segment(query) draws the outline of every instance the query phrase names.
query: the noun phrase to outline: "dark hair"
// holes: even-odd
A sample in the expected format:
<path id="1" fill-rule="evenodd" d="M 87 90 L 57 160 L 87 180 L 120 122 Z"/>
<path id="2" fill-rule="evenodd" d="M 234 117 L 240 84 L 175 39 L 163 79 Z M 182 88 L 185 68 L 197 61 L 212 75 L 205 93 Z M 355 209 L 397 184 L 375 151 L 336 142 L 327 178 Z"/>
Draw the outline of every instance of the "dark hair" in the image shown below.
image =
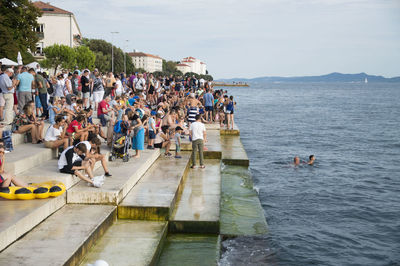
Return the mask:
<path id="1" fill-rule="evenodd" d="M 147 118 L 148 120 L 148 115 L 147 114 L 143 115 L 143 116 L 141 120 L 142 122 L 146 121 Z"/>
<path id="2" fill-rule="evenodd" d="M 76 121 L 81 122 L 85 120 L 85 116 L 81 115 L 79 115 L 76 117 Z"/>
<path id="3" fill-rule="evenodd" d="M 169 129 L 169 125 L 165 125 L 161 127 L 162 132 L 165 134 L 166 134 L 168 129 Z"/>
<path id="4" fill-rule="evenodd" d="M 310 155 L 309 158 L 310 161 L 314 156 L 315 155 Z"/>
<path id="5" fill-rule="evenodd" d="M 178 125 L 175 129 L 175 131 L 182 130 L 184 130 L 179 126 Z"/>
<path id="6" fill-rule="evenodd" d="M 85 144 L 84 143 L 80 143 L 76 145 L 75 148 L 76 148 L 82 152 L 85 153 L 87 152 L 87 148 Z"/>
<path id="7" fill-rule="evenodd" d="M 197 114 L 195 117 L 195 120 L 199 120 L 201 118 L 201 114 Z"/>
<path id="8" fill-rule="evenodd" d="M 96 137 L 98 136 L 94 136 L 94 137 L 89 140 L 89 141 L 93 143 L 97 146 L 101 146 L 101 142 L 99 138 Z"/>
<path id="9" fill-rule="evenodd" d="M 57 123 L 62 121 L 63 119 L 64 121 L 64 116 L 60 115 L 57 115 L 55 119 L 56 124 Z"/>

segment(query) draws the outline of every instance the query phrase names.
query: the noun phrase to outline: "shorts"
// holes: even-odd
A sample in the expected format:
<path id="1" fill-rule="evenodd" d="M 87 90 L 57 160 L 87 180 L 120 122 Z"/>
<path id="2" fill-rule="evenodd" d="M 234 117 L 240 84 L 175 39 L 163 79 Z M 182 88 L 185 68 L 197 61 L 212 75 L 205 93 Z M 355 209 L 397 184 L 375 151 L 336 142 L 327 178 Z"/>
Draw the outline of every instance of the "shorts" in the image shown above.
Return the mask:
<path id="1" fill-rule="evenodd" d="M 213 111 L 213 106 L 205 106 L 205 111 Z"/>
<path id="2" fill-rule="evenodd" d="M 5 105 L 5 100 L 2 93 L 0 93 L 0 107 L 4 107 Z"/>
<path id="3" fill-rule="evenodd" d="M 82 98 L 90 98 L 90 92 L 85 92 L 83 93 L 82 94 Z"/>
<path id="4" fill-rule="evenodd" d="M 96 91 L 94 92 L 93 93 L 93 101 L 96 103 L 98 103 L 102 101 L 103 100 L 104 92 L 105 91 Z"/>
<path id="5" fill-rule="evenodd" d="M 61 169 L 60 170 L 61 173 L 72 174 L 76 173 L 75 172 L 75 170 L 72 170 L 72 167 L 75 166 L 82 166 L 82 162 L 80 159 L 79 161 L 75 161 L 72 165 L 73 166 L 67 165 L 66 165 Z"/>
<path id="6" fill-rule="evenodd" d="M 53 145 L 55 141 L 44 141 L 44 146 L 47 148 L 53 148 Z"/>
<path id="7" fill-rule="evenodd" d="M 159 143 L 154 144 L 155 149 L 156 148 L 160 148 L 161 150 L 163 143 L 163 142 Z"/>
<path id="8" fill-rule="evenodd" d="M 154 131 L 149 131 L 149 139 L 155 139 L 156 137 L 156 135 Z"/>
<path id="9" fill-rule="evenodd" d="M 181 150 L 181 146 L 180 145 L 176 145 L 176 152 L 180 152 Z"/>
<path id="10" fill-rule="evenodd" d="M 107 125 L 107 122 L 111 120 L 111 116 L 104 114 L 99 115 L 98 117 L 100 120 L 101 124 L 103 127 Z"/>
<path id="11" fill-rule="evenodd" d="M 40 99 L 38 95 L 36 95 L 35 98 L 35 107 L 38 108 L 42 108 L 42 105 Z"/>

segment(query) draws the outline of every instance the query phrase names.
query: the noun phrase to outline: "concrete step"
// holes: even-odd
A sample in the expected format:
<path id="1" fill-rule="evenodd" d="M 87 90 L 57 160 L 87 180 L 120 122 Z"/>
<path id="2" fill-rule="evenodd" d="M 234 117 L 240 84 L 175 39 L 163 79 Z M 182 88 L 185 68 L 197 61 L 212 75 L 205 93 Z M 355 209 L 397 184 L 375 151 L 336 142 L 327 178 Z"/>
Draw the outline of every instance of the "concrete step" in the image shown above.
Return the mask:
<path id="1" fill-rule="evenodd" d="M 206 169 L 190 169 L 187 176 L 182 194 L 173 213 L 172 218 L 169 223 L 169 231 L 176 233 L 219 233 L 220 207 L 221 180 L 220 165 L 220 160 L 206 160 L 205 163 Z"/>
<path id="2" fill-rule="evenodd" d="M 1 210 L 0 215 L 0 251 L 2 250 L 40 223 L 50 215 L 66 204 L 66 193 L 56 198 L 38 199 L 26 201 L 0 199 Z"/>
<path id="3" fill-rule="evenodd" d="M 17 145 L 26 143 L 24 141 L 24 134 L 13 133 L 12 136 L 12 142 L 15 149 L 16 144 Z"/>
<path id="4" fill-rule="evenodd" d="M 232 129 L 227 130 L 225 126 L 221 127 L 220 132 L 221 135 L 227 135 L 238 136 L 240 135 L 240 131 L 236 124 L 235 124 L 232 131 Z"/>
<path id="5" fill-rule="evenodd" d="M 235 165 L 249 166 L 249 160 L 247 154 L 241 141 L 239 136 L 221 136 L 220 141 L 222 149 L 222 160 L 224 164 Z"/>
<path id="6" fill-rule="evenodd" d="M 0 265 L 75 265 L 79 263 L 85 253 L 104 233 L 112 224 L 116 216 L 116 207 L 112 206 L 74 205 L 66 205 L 35 228 L 19 240 L 0 253 Z"/>
<path id="7" fill-rule="evenodd" d="M 221 129 L 219 123 L 208 123 L 210 124 L 205 124 L 206 130 L 219 130 Z"/>
<path id="8" fill-rule="evenodd" d="M 5 171 L 17 175 L 29 169 L 38 165 L 55 157 L 56 151 L 51 149 L 46 148 L 41 144 L 22 144 L 14 147 L 14 151 L 10 152 L 5 155 Z"/>
<path id="9" fill-rule="evenodd" d="M 114 162 L 109 162 L 109 169 L 112 177 L 106 179 L 104 185 L 100 188 L 89 187 L 86 182 L 81 181 L 73 187 L 67 191 L 67 202 L 70 203 L 97 204 L 109 204 L 118 205 L 131 189 L 145 173 L 157 159 L 160 155 L 160 149 L 156 149 L 154 150 L 145 150 L 141 152 L 141 157 L 137 159 L 133 158 L 130 158 L 129 162 L 124 162 L 120 159 L 118 159 Z M 95 171 L 95 175 L 101 175 L 105 173 L 100 169 Z"/>
<path id="10" fill-rule="evenodd" d="M 28 183 L 39 183 L 51 180 L 56 180 L 63 183 L 66 187 L 67 190 L 78 183 L 81 179 L 74 175 L 60 173 L 58 167 L 58 159 L 52 159 L 47 161 L 17 175 L 23 180 Z M 94 169 L 95 171 L 100 168 L 102 170 L 101 162 L 96 162 Z M 106 155 L 108 159 L 109 152 L 107 152 Z"/>
<path id="11" fill-rule="evenodd" d="M 157 265 L 162 266 L 189 265 L 218 265 L 220 254 L 220 238 L 218 235 L 196 234 L 171 234 L 167 236 L 164 247 Z"/>
<path id="12" fill-rule="evenodd" d="M 182 184 L 189 168 L 189 161 L 190 157 L 189 153 L 182 153 L 182 159 L 169 158 L 162 156 L 158 159 L 126 196 L 118 207 L 118 218 L 126 219 L 157 220 L 161 221 L 169 219 L 176 202 L 178 195 L 182 190 Z"/>
<path id="13" fill-rule="evenodd" d="M 161 251 L 163 243 L 166 237 L 167 231 L 167 222 L 147 221 L 117 220 L 104 235 L 88 253 L 85 257 L 80 265 L 85 266 L 100 259 L 109 263 L 109 265 L 116 265 L 120 266 L 131 265 L 139 266 L 143 265 L 155 265 Z"/>
<path id="14" fill-rule="evenodd" d="M 220 235 L 231 237 L 240 236 L 247 236 L 262 235 L 268 233 L 268 228 L 264 213 L 257 193 L 253 188 L 253 183 L 251 174 L 248 168 L 243 166 L 227 165 L 221 170 L 222 182 L 221 189 L 222 193 L 221 197 L 220 226 Z"/>

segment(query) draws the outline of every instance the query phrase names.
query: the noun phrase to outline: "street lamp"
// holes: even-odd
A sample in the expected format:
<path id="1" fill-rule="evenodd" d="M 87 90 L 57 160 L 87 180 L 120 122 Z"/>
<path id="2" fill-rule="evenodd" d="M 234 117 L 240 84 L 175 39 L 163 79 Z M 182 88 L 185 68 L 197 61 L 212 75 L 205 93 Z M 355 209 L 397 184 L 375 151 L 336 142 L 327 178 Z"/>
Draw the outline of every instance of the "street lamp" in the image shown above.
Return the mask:
<path id="1" fill-rule="evenodd" d="M 117 34 L 120 32 L 111 32 L 112 36 L 112 44 L 111 42 L 112 46 L 112 68 L 111 72 L 115 73 L 114 72 L 114 62 L 113 47 L 113 34 Z"/>
<path id="2" fill-rule="evenodd" d="M 124 72 L 126 76 L 126 52 L 124 52 Z M 129 40 L 126 40 L 126 45 L 125 50 L 127 48 Z"/>

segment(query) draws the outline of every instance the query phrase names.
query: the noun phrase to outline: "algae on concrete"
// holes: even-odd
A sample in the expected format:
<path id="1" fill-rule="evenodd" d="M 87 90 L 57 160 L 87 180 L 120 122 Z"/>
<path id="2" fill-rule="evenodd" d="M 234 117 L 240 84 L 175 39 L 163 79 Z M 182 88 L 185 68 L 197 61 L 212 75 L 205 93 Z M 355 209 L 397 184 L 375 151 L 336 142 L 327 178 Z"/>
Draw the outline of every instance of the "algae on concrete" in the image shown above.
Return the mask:
<path id="1" fill-rule="evenodd" d="M 253 188 L 253 184 L 251 175 L 247 167 L 240 166 L 224 165 L 221 171 L 222 179 L 222 186 L 220 220 L 220 231 L 221 235 L 229 236 L 250 235 L 259 235 L 267 233 L 267 224 L 261 204 L 259 200 L 257 192 Z"/>
<path id="2" fill-rule="evenodd" d="M 199 266 L 203 265 L 205 266 L 216 265 L 218 264 L 220 248 L 220 243 L 218 235 L 207 235 L 185 234 L 174 234 L 168 236 L 161 256 L 158 265 L 163 266 L 171 265 L 172 266 L 179 265 L 192 266 Z"/>

